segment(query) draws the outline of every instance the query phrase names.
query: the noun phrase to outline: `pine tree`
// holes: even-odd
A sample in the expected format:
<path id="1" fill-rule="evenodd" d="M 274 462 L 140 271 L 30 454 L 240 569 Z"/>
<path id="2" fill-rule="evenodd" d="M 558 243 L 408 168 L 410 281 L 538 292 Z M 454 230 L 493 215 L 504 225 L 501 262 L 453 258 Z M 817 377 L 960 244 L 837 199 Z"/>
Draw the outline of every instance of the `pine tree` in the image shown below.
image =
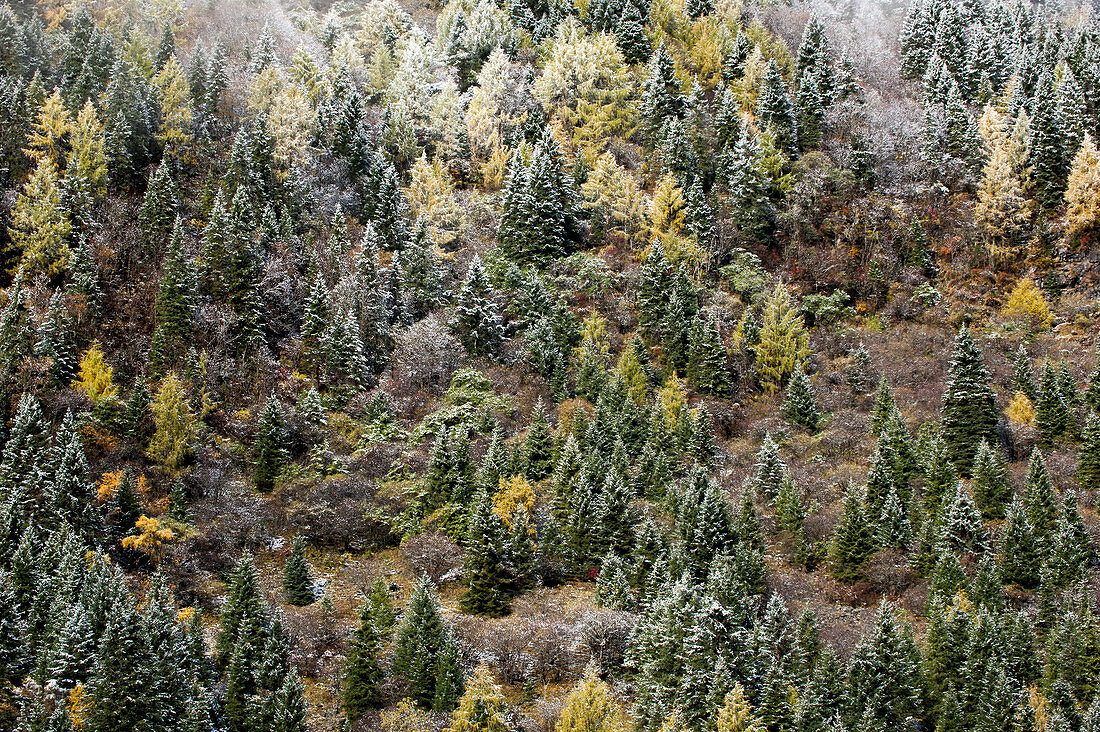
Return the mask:
<path id="1" fill-rule="evenodd" d="M 275 481 L 281 470 L 285 455 L 283 444 L 281 409 L 273 393 L 267 401 L 259 417 L 255 439 L 253 445 L 253 457 L 254 463 L 253 478 L 256 489 L 262 492 L 270 492 L 274 487 Z"/>
<path id="2" fill-rule="evenodd" d="M 1037 391 L 1033 373 L 1028 355 L 1023 344 L 1021 344 L 1014 357 L 1014 372 L 1012 384 L 1012 392 L 1021 392 L 1034 402 L 1037 395 Z"/>
<path id="3" fill-rule="evenodd" d="M 801 365 L 797 365 L 792 373 L 788 384 L 786 396 L 783 407 L 784 417 L 792 424 L 804 427 L 815 433 L 818 430 L 823 416 L 818 409 L 812 389 Z"/>
<path id="4" fill-rule="evenodd" d="M 719 397 L 723 396 L 729 389 L 725 355 L 715 318 L 705 319 L 701 313 L 697 313 L 689 334 L 688 347 L 687 376 L 698 390 Z"/>
<path id="5" fill-rule="evenodd" d="M 845 582 L 854 581 L 860 577 L 862 568 L 874 550 L 873 536 L 863 503 L 861 492 L 852 484 L 847 491 L 841 512 L 829 543 L 828 552 L 831 572 L 838 579 Z"/>
<path id="6" fill-rule="evenodd" d="M 885 427 L 891 416 L 897 410 L 888 379 L 883 375 L 879 382 L 872 407 L 871 418 L 871 428 L 873 434 L 880 434 Z"/>
<path id="7" fill-rule="evenodd" d="M 1067 230 L 1071 236 L 1079 237 L 1096 229 L 1100 222 L 1100 207 L 1097 202 L 1100 201 L 1100 156 L 1091 135 L 1085 134 L 1083 141 L 1074 158 L 1069 172 L 1065 194 Z"/>
<path id="8" fill-rule="evenodd" d="M 462 674 L 457 662 L 457 648 L 453 632 L 440 614 L 438 602 L 430 581 L 424 580 L 419 584 L 410 601 L 396 636 L 394 650 L 393 671 L 409 682 L 410 698 L 422 707 L 442 711 L 450 710 L 461 693 L 463 686 Z"/>
<path id="9" fill-rule="evenodd" d="M 1012 491 L 1007 474 L 1007 466 L 1005 458 L 1001 451 L 990 446 L 987 440 L 982 440 L 975 458 L 972 485 L 975 502 L 984 517 L 995 519 L 1003 518 L 1005 505 L 1011 496 Z"/>
<path id="10" fill-rule="evenodd" d="M 642 115 L 651 129 L 655 132 L 661 128 L 666 119 L 674 117 L 683 119 L 687 111 L 687 101 L 682 93 L 679 81 L 676 76 L 673 62 L 662 43 L 650 59 L 649 71 L 642 98 Z"/>
<path id="11" fill-rule="evenodd" d="M 138 223 L 141 230 L 146 253 L 160 252 L 161 240 L 171 233 L 173 226 L 179 228 L 180 191 L 171 173 L 171 165 L 162 163 L 152 177 L 138 216 Z"/>
<path id="12" fill-rule="evenodd" d="M 1039 540 L 1045 544 L 1050 537 L 1054 527 L 1056 516 L 1056 500 L 1053 485 L 1043 457 L 1037 447 L 1032 453 L 1029 459 L 1024 492 L 1028 517 Z"/>
<path id="13" fill-rule="evenodd" d="M 1078 469 L 1077 474 L 1079 487 L 1083 490 L 1095 490 L 1100 489 L 1100 419 L 1094 411 L 1089 416 L 1082 434 L 1082 440 L 1078 455 Z"/>
<path id="14" fill-rule="evenodd" d="M 196 308 L 197 294 L 197 283 L 194 264 L 183 251 L 181 222 L 177 218 L 159 285 L 154 310 L 155 323 L 150 355 L 150 361 L 157 369 L 176 364 L 191 341 L 190 337 Z"/>
<path id="15" fill-rule="evenodd" d="M 596 597 L 598 605 L 607 609 L 625 611 L 632 609 L 633 605 L 633 597 L 622 559 L 614 553 L 609 553 L 603 560 L 596 584 L 597 595 Z"/>
<path id="16" fill-rule="evenodd" d="M 498 357 L 503 339 L 503 325 L 498 307 L 492 302 L 493 292 L 479 257 L 475 256 L 469 267 L 466 277 L 458 294 L 452 326 L 460 340 L 471 355 L 493 358 Z"/>
<path id="17" fill-rule="evenodd" d="M 961 483 L 957 483 L 954 494 L 944 496 L 944 511 L 942 532 L 940 538 L 940 546 L 952 551 L 965 551 L 982 552 L 987 548 L 984 528 L 980 512 L 969 494 Z"/>
<path id="18" fill-rule="evenodd" d="M 1040 547 L 1023 501 L 1017 496 L 1010 505 L 1006 514 L 1005 530 L 1001 550 L 1002 555 L 1001 572 L 1002 580 L 1007 583 L 1014 583 L 1026 588 L 1033 588 L 1039 583 Z"/>
<path id="19" fill-rule="evenodd" d="M 545 409 L 540 398 L 536 406 L 527 435 L 524 440 L 523 451 L 527 477 L 536 481 L 542 480 L 548 477 L 553 469 L 553 438 Z"/>
<path id="20" fill-rule="evenodd" d="M 992 439 L 996 419 L 995 398 L 990 382 L 990 377 L 979 349 L 965 326 L 956 337 L 949 369 L 949 375 L 943 398 L 943 414 L 942 427 L 951 460 L 962 475 L 969 476 L 974 455 L 982 439 Z"/>
<path id="21" fill-rule="evenodd" d="M 462 599 L 462 608 L 466 613 L 499 616 L 507 613 L 509 598 L 504 588 L 505 578 L 504 556 L 506 539 L 504 522 L 493 509 L 492 502 L 486 492 L 480 491 L 469 522 L 465 565 L 468 588 Z"/>
<path id="22" fill-rule="evenodd" d="M 731 211 L 730 218 L 738 237 L 743 241 L 750 242 L 768 243 L 773 239 L 775 211 L 769 196 L 770 182 L 764 170 L 759 138 L 753 126 L 746 120 L 742 120 L 740 136 L 735 146 L 724 154 L 719 163 L 730 198 Z"/>
<path id="23" fill-rule="evenodd" d="M 920 656 L 909 628 L 900 626 L 890 605 L 883 601 L 873 632 L 860 643 L 849 662 L 847 684 L 847 692 L 850 703 L 847 721 L 854 729 L 859 719 L 874 726 L 889 729 L 904 725 L 906 720 L 918 718 L 921 714 L 924 685 L 920 664 Z"/>
<path id="24" fill-rule="evenodd" d="M 305 556 L 305 543 L 300 535 L 294 539 L 291 552 L 284 564 L 283 571 L 282 585 L 285 598 L 290 605 L 302 606 L 312 604 L 315 598 L 309 565 Z"/>
<path id="25" fill-rule="evenodd" d="M 1059 382 L 1059 375 L 1052 362 L 1044 365 L 1038 390 L 1035 407 L 1036 416 L 1035 423 L 1038 432 L 1044 443 L 1049 444 L 1058 438 L 1064 436 L 1072 430 L 1072 416 Z"/>

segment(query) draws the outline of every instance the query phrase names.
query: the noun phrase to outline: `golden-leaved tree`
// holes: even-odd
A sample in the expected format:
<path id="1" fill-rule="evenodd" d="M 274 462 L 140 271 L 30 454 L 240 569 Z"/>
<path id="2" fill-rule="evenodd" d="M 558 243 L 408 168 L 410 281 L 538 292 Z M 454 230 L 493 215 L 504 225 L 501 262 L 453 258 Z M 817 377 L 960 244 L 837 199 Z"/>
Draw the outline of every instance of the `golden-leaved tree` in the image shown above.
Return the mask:
<path id="1" fill-rule="evenodd" d="M 183 384 L 174 373 L 170 373 L 162 381 L 152 405 L 155 427 L 155 432 L 147 450 L 150 458 L 162 464 L 169 473 L 178 473 L 190 455 L 196 430 L 196 421 L 188 403 L 186 391 Z"/>
<path id="2" fill-rule="evenodd" d="M 794 304 L 787 289 L 782 283 L 778 283 L 767 298 L 759 331 L 759 340 L 753 347 L 761 386 L 768 392 L 779 391 L 786 378 L 809 357 L 809 336 L 798 308 Z"/>
<path id="3" fill-rule="evenodd" d="M 625 732 L 629 727 L 625 720 L 622 708 L 611 698 L 607 684 L 601 681 L 596 675 L 594 666 L 589 666 L 585 676 L 570 692 L 566 698 L 562 712 L 556 726 L 556 732 Z"/>
<path id="4" fill-rule="evenodd" d="M 43 156 L 25 184 L 12 210 L 9 234 L 21 253 L 19 265 L 28 278 L 34 271 L 43 271 L 52 276 L 59 274 L 67 268 L 71 255 L 68 242 L 71 231 L 71 224 L 61 201 L 61 189 L 56 165 L 51 157 Z"/>
<path id="5" fill-rule="evenodd" d="M 1065 196 L 1066 208 L 1066 231 L 1072 236 L 1078 237 L 1095 229 L 1100 222 L 1100 155 L 1090 135 L 1086 134 L 1082 144 L 1075 157 L 1069 174 Z"/>
<path id="6" fill-rule="evenodd" d="M 1010 129 L 1006 118 L 994 106 L 987 106 L 978 127 L 988 155 L 978 193 L 974 216 L 986 235 L 988 249 L 995 259 L 1008 259 L 1015 255 L 1015 239 L 1031 217 L 1031 204 L 1025 192 L 1025 180 L 1027 123 L 1024 116 Z"/>

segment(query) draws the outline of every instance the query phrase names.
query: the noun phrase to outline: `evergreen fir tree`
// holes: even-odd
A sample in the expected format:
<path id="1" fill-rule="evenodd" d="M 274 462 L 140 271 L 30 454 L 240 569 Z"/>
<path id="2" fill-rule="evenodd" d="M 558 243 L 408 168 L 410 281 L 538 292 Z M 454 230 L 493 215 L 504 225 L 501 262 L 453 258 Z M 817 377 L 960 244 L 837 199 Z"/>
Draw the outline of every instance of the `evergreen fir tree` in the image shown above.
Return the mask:
<path id="1" fill-rule="evenodd" d="M 1041 452 L 1036 447 L 1030 456 L 1026 475 L 1024 492 L 1028 517 L 1038 538 L 1044 545 L 1049 539 L 1053 530 L 1057 514 L 1056 499 L 1052 482 Z"/>
<path id="2" fill-rule="evenodd" d="M 457 648 L 453 632 L 440 614 L 438 602 L 430 581 L 424 580 L 419 584 L 410 601 L 396 636 L 394 650 L 393 671 L 403 677 L 409 684 L 410 698 L 422 707 L 448 712 L 462 692 L 463 684 L 461 670 L 457 662 Z"/>
<path id="3" fill-rule="evenodd" d="M 1004 582 L 1017 584 L 1025 588 L 1034 588 L 1039 583 L 1040 547 L 1023 501 L 1017 496 L 1010 505 L 1006 514 L 1005 527 L 1001 550 L 1002 559 L 1001 566 L 1001 575 Z"/>
<path id="4" fill-rule="evenodd" d="M 312 604 L 315 599 L 312 579 L 309 566 L 305 556 L 305 543 L 300 535 L 295 538 L 292 547 L 291 553 L 284 564 L 282 581 L 284 594 L 287 602 L 292 605 L 301 606 Z"/>
<path id="5" fill-rule="evenodd" d="M 990 446 L 989 441 L 983 439 L 975 456 L 972 487 L 975 502 L 984 517 L 994 519 L 1004 518 L 1004 508 L 1012 493 L 1011 485 L 1008 480 L 1006 459 L 1001 451 Z"/>
<path id="6" fill-rule="evenodd" d="M 783 408 L 784 417 L 792 424 L 804 427 L 813 432 L 818 430 L 822 417 L 817 407 L 815 397 L 805 374 L 800 365 L 795 367 L 788 383 L 787 392 Z"/>
<path id="7" fill-rule="evenodd" d="M 503 520 L 494 512 L 491 500 L 486 492 L 482 491 L 478 496 L 469 523 L 465 564 L 468 587 L 462 598 L 462 609 L 468 613 L 499 617 L 507 612 L 510 597 L 504 589 L 505 579 L 505 566 L 506 534 Z"/>
<path id="8" fill-rule="evenodd" d="M 704 319 L 701 313 L 697 313 L 690 330 L 688 341 L 688 352 L 687 375 L 695 387 L 703 392 L 720 397 L 728 391 L 729 383 L 725 361 L 725 353 L 719 335 L 716 319 Z"/>
<path id="9" fill-rule="evenodd" d="M 1089 416 L 1082 434 L 1082 439 L 1078 454 L 1078 468 L 1077 472 L 1078 484 L 1082 490 L 1100 490 L 1100 419 L 1094 411 Z"/>
<path id="10" fill-rule="evenodd" d="M 1029 358 L 1023 344 L 1021 344 L 1015 355 L 1014 362 L 1015 367 L 1012 384 L 1012 388 L 1013 392 L 1021 392 L 1034 402 L 1036 400 L 1037 392 L 1034 377 Z"/>
<path id="11" fill-rule="evenodd" d="M 254 471 L 253 476 L 256 489 L 262 492 L 270 492 L 281 469 L 285 454 L 283 443 L 281 409 L 273 393 L 269 398 L 259 418 L 256 437 L 253 446 Z"/>
<path id="12" fill-rule="evenodd" d="M 828 551 L 831 573 L 841 581 L 850 582 L 859 578 L 863 566 L 874 551 L 874 538 L 866 514 L 861 493 L 857 487 L 850 485 L 846 494 L 841 512 L 829 543 Z"/>
<path id="13" fill-rule="evenodd" d="M 949 375 L 943 398 L 943 416 L 942 427 L 951 460 L 962 475 L 969 476 L 974 455 L 982 439 L 991 439 L 996 420 L 995 397 L 990 384 L 990 378 L 980 351 L 965 326 L 956 337 L 949 369 Z"/>
<path id="14" fill-rule="evenodd" d="M 374 603 L 368 601 L 360 611 L 360 624 L 350 642 L 344 669 L 342 702 L 344 711 L 350 721 L 356 720 L 372 708 L 379 705 L 382 700 L 380 687 L 385 678 L 385 673 L 379 658 L 386 632 L 379 627 Z"/>
<path id="15" fill-rule="evenodd" d="M 498 356 L 503 339 L 503 326 L 498 308 L 492 301 L 493 294 L 479 257 L 475 257 L 469 267 L 466 277 L 458 294 L 452 326 L 461 341 L 471 355 L 492 358 Z"/>

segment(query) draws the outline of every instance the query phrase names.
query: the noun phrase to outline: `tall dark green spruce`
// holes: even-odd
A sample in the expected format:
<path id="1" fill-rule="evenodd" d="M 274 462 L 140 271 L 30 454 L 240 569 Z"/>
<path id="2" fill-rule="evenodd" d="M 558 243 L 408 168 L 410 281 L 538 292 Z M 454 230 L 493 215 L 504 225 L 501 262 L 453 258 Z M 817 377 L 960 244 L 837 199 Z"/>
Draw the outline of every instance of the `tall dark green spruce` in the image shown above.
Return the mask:
<path id="1" fill-rule="evenodd" d="M 312 604 L 315 599 L 313 588 L 313 582 L 308 562 L 305 556 L 305 543 L 300 535 L 293 541 L 291 553 L 284 564 L 282 584 L 286 602 L 292 605 L 301 606 Z"/>
<path id="2" fill-rule="evenodd" d="M 375 603 L 368 601 L 361 610 L 359 627 L 350 641 L 344 669 L 343 690 L 343 709 L 349 721 L 357 720 L 370 710 L 381 704 L 382 696 L 380 687 L 385 678 L 385 672 L 379 659 L 386 633 L 379 625 Z"/>
<path id="3" fill-rule="evenodd" d="M 805 374 L 800 365 L 795 368 L 790 378 L 783 408 L 784 416 L 791 424 L 807 428 L 812 432 L 816 432 L 821 424 L 822 416 L 817 406 L 813 391 Z"/>
<path id="4" fill-rule="evenodd" d="M 990 384 L 990 377 L 980 350 L 965 326 L 956 338 L 949 368 L 947 384 L 942 401 L 942 429 L 950 458 L 962 476 L 970 476 L 974 456 L 982 439 L 995 440 L 994 428 L 997 417 L 994 393 Z"/>
<path id="5" fill-rule="evenodd" d="M 494 512 L 492 502 L 485 491 L 481 491 L 469 523 L 465 564 L 468 587 L 461 600 L 462 609 L 467 613 L 498 617 L 506 613 L 510 599 L 505 589 L 505 546 L 507 538 L 503 520 Z"/>
<path id="6" fill-rule="evenodd" d="M 259 418 L 256 436 L 253 447 L 254 471 L 254 481 L 257 491 L 270 492 L 281 469 L 285 453 L 282 443 L 282 417 L 280 407 L 273 393 L 269 398 Z"/>
<path id="7" fill-rule="evenodd" d="M 422 708 L 445 712 L 453 709 L 463 690 L 463 677 L 457 654 L 457 643 L 451 626 L 444 620 L 431 582 L 425 578 L 418 586 L 409 602 L 395 640 L 393 663 L 393 672 L 403 677 L 409 685 L 409 697 Z"/>

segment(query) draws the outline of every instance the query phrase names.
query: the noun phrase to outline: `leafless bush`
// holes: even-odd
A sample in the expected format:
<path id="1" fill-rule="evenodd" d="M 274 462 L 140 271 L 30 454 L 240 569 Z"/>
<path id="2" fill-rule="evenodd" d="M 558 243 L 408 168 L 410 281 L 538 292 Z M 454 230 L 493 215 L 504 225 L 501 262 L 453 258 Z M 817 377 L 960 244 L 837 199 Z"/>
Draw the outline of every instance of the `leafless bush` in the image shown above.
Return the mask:
<path id="1" fill-rule="evenodd" d="M 456 579 L 458 572 L 462 566 L 463 551 L 457 544 L 444 534 L 436 532 L 425 532 L 412 537 L 402 543 L 401 552 L 404 559 L 419 577 L 428 577 L 436 586 L 445 581 Z"/>
<path id="2" fill-rule="evenodd" d="M 325 480 L 314 489 L 305 500 L 294 506 L 288 511 L 288 519 L 291 525 L 314 545 L 332 547 L 347 551 L 363 546 L 367 537 L 367 527 L 363 518 L 366 501 L 373 497 L 374 489 L 372 484 L 354 475 L 348 475 Z"/>
<path id="3" fill-rule="evenodd" d="M 393 367 L 386 385 L 386 391 L 395 396 L 407 396 L 418 391 L 427 390 L 435 394 L 441 393 L 449 383 L 452 374 L 458 367 L 464 351 L 458 341 L 450 332 L 443 313 L 435 312 L 407 328 L 398 335 L 393 358 Z"/>
<path id="4" fill-rule="evenodd" d="M 864 570 L 867 579 L 874 584 L 880 593 L 893 597 L 897 597 L 912 585 L 916 579 L 911 570 L 906 556 L 899 552 L 891 550 L 882 550 L 873 555 Z"/>
<path id="5" fill-rule="evenodd" d="M 611 611 L 600 611 L 588 614 L 582 621 L 578 628 L 580 643 L 604 672 L 611 672 L 621 668 L 633 629 L 637 619 L 632 613 Z"/>

